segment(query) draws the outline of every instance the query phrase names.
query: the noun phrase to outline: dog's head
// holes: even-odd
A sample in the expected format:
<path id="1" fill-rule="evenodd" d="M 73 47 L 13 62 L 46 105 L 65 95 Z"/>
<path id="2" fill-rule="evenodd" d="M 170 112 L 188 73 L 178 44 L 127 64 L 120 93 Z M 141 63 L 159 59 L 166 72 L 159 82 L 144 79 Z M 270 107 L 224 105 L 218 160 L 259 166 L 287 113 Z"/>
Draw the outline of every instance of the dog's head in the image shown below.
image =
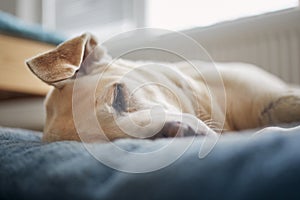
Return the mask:
<path id="1" fill-rule="evenodd" d="M 91 106 L 95 107 L 97 116 L 104 132 L 111 132 L 107 139 L 113 139 L 119 137 L 122 133 L 113 122 L 113 118 L 114 112 L 122 112 L 132 108 L 128 107 L 128 94 L 125 86 L 117 81 L 116 75 L 123 73 L 122 69 L 112 72 L 111 75 L 105 76 L 99 82 L 99 71 L 106 70 L 109 75 L 110 71 L 106 68 L 111 59 L 103 48 L 99 46 L 95 37 L 89 34 L 85 34 L 60 44 L 57 48 L 32 58 L 26 62 L 27 65 L 34 74 L 43 81 L 50 85 L 55 86 L 48 94 L 45 102 L 46 106 L 46 120 L 43 141 L 71 140 L 80 140 L 76 130 L 74 115 L 76 115 L 83 123 L 81 127 L 85 133 L 86 141 L 102 140 L 103 139 L 94 128 L 89 126 L 91 117 L 87 110 L 87 106 Z M 76 91 L 74 89 L 75 80 L 79 83 Z M 76 113 L 74 113 L 74 103 L 76 106 Z M 80 73 L 80 78 L 75 77 Z M 76 94 L 74 101 L 74 91 Z"/>

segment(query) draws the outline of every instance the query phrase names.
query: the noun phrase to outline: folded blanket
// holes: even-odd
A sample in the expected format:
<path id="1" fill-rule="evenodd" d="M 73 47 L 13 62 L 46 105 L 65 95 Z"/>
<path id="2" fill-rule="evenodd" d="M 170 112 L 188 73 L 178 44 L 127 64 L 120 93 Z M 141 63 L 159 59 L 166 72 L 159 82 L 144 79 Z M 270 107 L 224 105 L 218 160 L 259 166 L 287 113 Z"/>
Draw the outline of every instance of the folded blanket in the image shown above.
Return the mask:
<path id="1" fill-rule="evenodd" d="M 153 141 L 145 140 L 122 139 L 114 142 L 118 147 L 125 150 L 121 156 L 117 155 L 113 145 L 107 144 L 90 144 L 86 146 L 79 142 L 67 141 L 56 142 L 47 144 L 41 142 L 41 133 L 20 129 L 0 128 L 0 199 L 86 199 L 217 199 L 300 199 L 300 152 L 299 148 L 300 140 L 300 128 L 292 129 L 284 134 L 279 131 L 271 131 L 252 137 L 254 131 L 249 131 L 238 134 L 230 134 L 222 136 L 210 153 L 202 159 L 198 158 L 199 150 L 204 138 L 196 138 L 177 160 L 165 167 L 148 173 L 127 173 L 110 168 L 109 165 L 121 169 L 132 166 L 139 170 L 158 163 L 162 163 L 177 152 L 175 151 L 185 145 L 189 138 L 161 139 Z M 144 159 L 137 160 L 132 157 L 132 153 L 151 152 L 168 145 L 171 140 L 175 143 L 174 148 L 158 151 L 155 161 Z M 105 160 L 101 162 L 96 159 L 98 155 Z M 93 154 L 88 153 L 87 149 L 93 150 Z"/>

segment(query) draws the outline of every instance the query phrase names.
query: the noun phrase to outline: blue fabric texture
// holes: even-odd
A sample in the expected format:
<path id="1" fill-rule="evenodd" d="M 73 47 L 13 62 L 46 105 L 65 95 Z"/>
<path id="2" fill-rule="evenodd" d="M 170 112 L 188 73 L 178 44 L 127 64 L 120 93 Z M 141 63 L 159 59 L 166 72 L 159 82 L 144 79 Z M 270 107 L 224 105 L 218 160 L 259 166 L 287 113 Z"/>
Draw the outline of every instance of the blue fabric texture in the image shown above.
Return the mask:
<path id="1" fill-rule="evenodd" d="M 41 143 L 41 133 L 20 129 L 0 128 L 0 199 L 83 199 L 87 200 L 106 199 L 250 199 L 300 199 L 300 128 L 292 129 L 285 134 L 278 131 L 270 131 L 254 137 L 250 137 L 251 131 L 241 134 L 230 134 L 222 137 L 210 153 L 203 159 L 198 159 L 199 146 L 203 138 L 197 138 L 183 155 L 171 165 L 153 172 L 136 174 L 121 172 L 110 168 L 98 161 L 86 151 L 82 143 L 71 141 L 65 141 L 50 143 Z M 145 140 L 122 139 L 115 142 L 119 146 L 132 152 L 139 152 L 159 147 L 168 143 L 170 139 L 161 139 L 153 141 Z M 121 157 L 114 157 L 112 150 L 107 144 L 94 144 L 96 152 L 105 153 L 111 161 L 126 165 L 130 163 L 139 166 L 150 164 L 140 161 L 132 162 L 126 153 Z M 157 159 L 157 162 L 173 152 L 164 151 Z M 176 144 L 180 145 L 186 139 L 182 138 L 175 138 Z"/>
<path id="2" fill-rule="evenodd" d="M 11 15 L 4 12 L 0 11 L 0 33 L 2 33 L 12 35 L 18 37 L 22 37 L 47 43 L 56 45 L 62 42 L 66 39 L 63 35 L 49 31 L 45 31 L 42 27 L 38 25 L 30 24 L 30 25 L 25 23 L 21 20 Z"/>

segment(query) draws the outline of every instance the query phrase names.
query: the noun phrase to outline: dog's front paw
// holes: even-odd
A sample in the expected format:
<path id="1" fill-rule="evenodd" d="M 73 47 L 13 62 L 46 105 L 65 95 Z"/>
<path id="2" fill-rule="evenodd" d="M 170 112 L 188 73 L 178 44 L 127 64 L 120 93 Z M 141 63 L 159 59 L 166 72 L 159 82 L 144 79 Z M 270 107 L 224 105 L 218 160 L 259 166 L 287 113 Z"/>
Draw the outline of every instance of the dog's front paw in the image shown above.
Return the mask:
<path id="1" fill-rule="evenodd" d="M 188 124 L 177 121 L 172 121 L 170 122 L 166 122 L 163 127 L 158 133 L 153 136 L 152 135 L 152 139 L 160 138 L 175 137 L 180 137 L 193 136 L 197 135 L 197 136 L 201 135 L 205 135 L 205 132 L 203 131 L 197 130 L 188 125 Z"/>

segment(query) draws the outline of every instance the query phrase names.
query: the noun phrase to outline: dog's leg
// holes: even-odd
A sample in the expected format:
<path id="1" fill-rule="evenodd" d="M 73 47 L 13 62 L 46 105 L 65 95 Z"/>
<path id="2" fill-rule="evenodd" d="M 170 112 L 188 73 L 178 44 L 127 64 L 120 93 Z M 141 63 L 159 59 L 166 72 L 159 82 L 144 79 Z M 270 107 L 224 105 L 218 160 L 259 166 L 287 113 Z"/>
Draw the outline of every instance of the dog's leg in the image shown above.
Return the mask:
<path id="1" fill-rule="evenodd" d="M 267 105 L 261 112 L 260 121 L 263 126 L 278 125 L 286 123 L 299 122 L 300 122 L 300 90 L 293 90 L 282 94 L 281 94 L 275 98 L 271 101 Z"/>

